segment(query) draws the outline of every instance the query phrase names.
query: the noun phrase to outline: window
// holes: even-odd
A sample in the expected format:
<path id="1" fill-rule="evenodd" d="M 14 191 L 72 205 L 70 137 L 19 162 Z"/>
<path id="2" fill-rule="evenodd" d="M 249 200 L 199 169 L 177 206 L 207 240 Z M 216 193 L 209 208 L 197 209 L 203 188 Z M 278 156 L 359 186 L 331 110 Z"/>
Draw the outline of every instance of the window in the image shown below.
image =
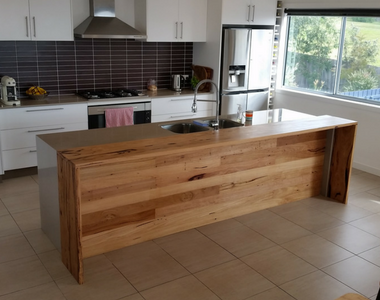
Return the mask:
<path id="1" fill-rule="evenodd" d="M 285 10 L 288 20 L 286 53 L 283 85 L 289 88 L 342 97 L 348 97 L 353 100 L 368 102 L 380 105 L 380 11 L 356 10 L 293 10 Z"/>

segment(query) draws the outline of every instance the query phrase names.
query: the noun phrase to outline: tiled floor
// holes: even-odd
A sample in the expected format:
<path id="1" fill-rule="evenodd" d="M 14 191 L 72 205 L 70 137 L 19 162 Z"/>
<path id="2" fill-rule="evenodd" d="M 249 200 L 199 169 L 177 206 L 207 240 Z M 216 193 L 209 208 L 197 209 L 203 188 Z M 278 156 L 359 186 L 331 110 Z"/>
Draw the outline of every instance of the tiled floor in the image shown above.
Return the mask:
<path id="1" fill-rule="evenodd" d="M 60 261 L 60 255 L 40 229 L 38 190 L 38 176 L 29 176 L 4 180 L 0 185 L 0 300 L 83 300 L 173 300 L 292 300 L 332 300 L 348 292 L 356 292 L 374 300 L 377 292 L 380 279 L 380 178 L 354 169 L 351 182 L 349 204 L 345 205 L 328 201 L 320 197 L 311 198 L 165 237 L 94 257 L 85 260 L 85 284 L 79 286 Z"/>

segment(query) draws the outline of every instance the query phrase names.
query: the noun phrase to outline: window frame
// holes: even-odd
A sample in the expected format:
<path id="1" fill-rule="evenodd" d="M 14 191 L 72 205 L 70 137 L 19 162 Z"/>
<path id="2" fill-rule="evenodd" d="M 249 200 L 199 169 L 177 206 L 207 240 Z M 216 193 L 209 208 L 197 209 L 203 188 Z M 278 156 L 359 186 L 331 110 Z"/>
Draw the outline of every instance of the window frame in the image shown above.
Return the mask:
<path id="1" fill-rule="evenodd" d="M 341 71 L 342 67 L 343 47 L 346 30 L 347 17 L 375 17 L 380 18 L 380 9 L 296 9 L 284 8 L 284 18 L 286 18 L 286 23 L 285 38 L 283 50 L 282 74 L 281 86 L 287 90 L 294 91 L 338 99 L 348 100 L 357 103 L 362 103 L 380 106 L 380 101 L 373 100 L 338 94 L 337 92 L 339 88 Z M 289 17 L 293 16 L 310 16 L 321 17 L 323 16 L 342 17 L 342 27 L 339 42 L 337 61 L 337 69 L 334 80 L 334 88 L 332 93 L 295 87 L 285 85 L 286 65 L 288 53 L 289 33 L 290 24 L 291 24 Z"/>

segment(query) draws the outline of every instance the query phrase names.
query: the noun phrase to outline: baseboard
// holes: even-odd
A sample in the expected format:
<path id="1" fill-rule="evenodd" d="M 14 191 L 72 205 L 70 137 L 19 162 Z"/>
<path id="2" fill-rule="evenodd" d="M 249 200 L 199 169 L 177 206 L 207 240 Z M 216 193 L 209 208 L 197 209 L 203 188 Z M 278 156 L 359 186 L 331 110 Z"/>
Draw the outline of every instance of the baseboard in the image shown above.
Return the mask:
<path id="1" fill-rule="evenodd" d="M 353 163 L 353 168 L 369 173 L 378 176 L 380 176 L 380 170 L 366 165 L 354 162 Z"/>
<path id="2" fill-rule="evenodd" d="M 26 168 L 13 170 L 5 171 L 1 178 L 3 180 L 20 177 L 27 176 L 35 175 L 39 172 L 38 171 L 37 167 L 29 167 L 31 168 Z"/>

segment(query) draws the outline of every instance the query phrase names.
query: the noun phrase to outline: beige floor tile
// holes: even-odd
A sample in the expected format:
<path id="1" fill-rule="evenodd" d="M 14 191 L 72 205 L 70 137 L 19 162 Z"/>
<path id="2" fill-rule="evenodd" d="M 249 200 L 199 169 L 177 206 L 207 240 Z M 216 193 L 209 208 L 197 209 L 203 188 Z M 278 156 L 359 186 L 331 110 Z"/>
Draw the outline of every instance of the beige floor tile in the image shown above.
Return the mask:
<path id="1" fill-rule="evenodd" d="M 309 205 L 311 207 L 315 209 L 323 212 L 333 217 L 345 222 L 350 222 L 373 214 L 373 212 L 350 204 L 350 202 L 347 204 L 336 202 L 322 196 L 317 197 L 309 198 L 305 200 Z"/>
<path id="2" fill-rule="evenodd" d="M 0 216 L 0 237 L 16 234 L 21 232 L 19 228 L 14 220 L 11 215 L 6 215 L 4 216 Z"/>
<path id="3" fill-rule="evenodd" d="M 141 293 L 145 300 L 216 300 L 220 299 L 211 291 L 194 277 L 195 276 L 190 275 L 156 287 L 150 289 L 142 292 Z"/>
<path id="4" fill-rule="evenodd" d="M 350 225 L 346 224 L 335 228 L 319 232 L 318 231 L 318 235 L 324 238 L 345 249 L 356 254 L 366 251 L 375 247 L 380 246 L 380 239 L 368 233 Z"/>
<path id="5" fill-rule="evenodd" d="M 302 200 L 298 201 L 292 202 L 289 203 L 277 206 L 274 207 L 269 209 L 271 211 L 281 216 L 288 213 L 293 212 L 300 210 L 307 209 L 308 205 L 308 203 Z"/>
<path id="6" fill-rule="evenodd" d="M 317 270 L 316 268 L 290 252 L 279 246 L 276 246 L 269 249 L 258 252 L 241 258 L 241 260 L 265 277 L 275 284 L 280 285 L 284 283 L 313 272 Z"/>
<path id="7" fill-rule="evenodd" d="M 242 224 L 235 219 L 227 219 L 229 220 L 222 221 L 208 225 L 200 227 L 197 228 L 197 230 L 206 235 L 214 234 L 217 233 L 235 228 L 242 225 Z"/>
<path id="8" fill-rule="evenodd" d="M 37 254 L 49 251 L 57 249 L 55 247 L 46 235 L 41 229 L 36 229 L 24 233 L 25 236 Z"/>
<path id="9" fill-rule="evenodd" d="M 67 300 L 80 300 L 84 299 L 99 300 L 118 300 L 123 297 L 131 295 L 136 293 L 136 291 L 121 273 L 103 256 L 97 256 L 84 260 L 84 284 L 80 286 L 72 276 L 65 277 L 55 281 Z"/>
<path id="10" fill-rule="evenodd" d="M 293 211 L 286 212 L 281 214 L 282 217 L 302 227 L 307 230 L 311 231 L 315 233 L 322 230 L 339 226 L 345 223 L 327 214 L 317 210 L 309 206 L 305 206 L 307 207 Z"/>
<path id="11" fill-rule="evenodd" d="M 0 201 L 0 217 L 2 216 L 9 215 L 9 213 L 7 209 L 1 200 Z"/>
<path id="12" fill-rule="evenodd" d="M 24 258 L 3 263 L 0 264 L 0 295 L 3 295 L 15 292 L 21 290 L 37 286 L 46 283 L 53 281 L 40 261 L 37 256 L 30 256 Z"/>
<path id="13" fill-rule="evenodd" d="M 374 265 L 359 257 L 355 256 L 330 266 L 323 269 L 324 272 L 335 278 L 341 282 L 367 297 L 371 297 L 377 293 L 379 287 L 380 271 L 380 267 Z"/>
<path id="14" fill-rule="evenodd" d="M 348 196 L 348 203 L 354 206 L 362 208 L 367 210 L 373 213 L 379 213 L 380 211 L 380 197 L 377 196 L 369 193 L 370 192 L 363 192 L 353 195 Z"/>
<path id="15" fill-rule="evenodd" d="M 139 294 L 135 294 L 133 295 L 129 295 L 131 296 L 124 297 L 118 300 L 144 300 L 144 298 Z"/>
<path id="16" fill-rule="evenodd" d="M 31 176 L 33 180 L 37 183 L 38 183 L 38 174 L 33 175 Z"/>
<path id="17" fill-rule="evenodd" d="M 16 194 L 27 192 L 33 192 L 38 191 L 38 184 L 29 176 L 24 176 L 26 177 L 21 177 L 3 180 L 3 181 L 0 185 L 0 198 L 7 195 Z"/>
<path id="18" fill-rule="evenodd" d="M 252 297 L 247 298 L 246 300 L 292 300 L 296 299 L 292 297 L 286 293 L 282 290 L 276 287 L 276 288 L 271 289 Z"/>
<path id="19" fill-rule="evenodd" d="M 45 252 L 38 255 L 41 261 L 49 273 L 51 277 L 55 280 L 65 277 L 69 277 L 72 276 L 65 266 L 62 261 L 60 252 L 57 250 L 53 250 L 51 251 Z"/>
<path id="20" fill-rule="evenodd" d="M 49 283 L 30 288 L 0 297 L 0 300 L 66 300 L 66 299 L 54 282 Z"/>
<path id="21" fill-rule="evenodd" d="M 139 292 L 161 284 L 189 275 L 189 272 L 156 244 L 150 241 L 125 248 L 105 254 L 106 256 Z"/>
<path id="22" fill-rule="evenodd" d="M 345 259 L 353 255 L 353 254 L 320 237 L 316 235 L 308 236 L 284 244 L 281 246 L 298 256 L 314 266 L 318 268 L 322 268 L 330 265 Z"/>
<path id="23" fill-rule="evenodd" d="M 363 173 L 358 175 L 352 176 L 351 177 L 349 189 L 349 195 L 353 195 L 361 192 L 364 191 L 380 187 L 380 177 L 364 172 Z"/>
<path id="24" fill-rule="evenodd" d="M 261 210 L 250 215 L 236 218 L 247 226 L 253 229 L 265 237 L 273 241 L 278 244 L 281 244 L 305 236 L 313 234 L 311 232 L 285 219 L 269 210 Z"/>
<path id="25" fill-rule="evenodd" d="M 275 246 L 275 243 L 264 237 L 246 226 L 241 224 L 240 226 L 236 226 L 235 228 L 217 233 L 209 235 L 210 239 L 211 239 L 217 243 L 225 249 L 237 257 L 241 257 L 255 252 Z"/>
<path id="26" fill-rule="evenodd" d="M 370 216 L 350 223 L 350 225 L 354 226 L 380 238 L 380 214 L 375 214 L 377 215 L 372 215 Z"/>
<path id="27" fill-rule="evenodd" d="M 12 215 L 17 224 L 22 231 L 25 232 L 38 229 L 41 228 L 40 209 L 32 209 L 34 210 L 22 211 L 24 212 L 15 213 Z"/>
<path id="28" fill-rule="evenodd" d="M 34 209 L 38 209 L 40 206 L 39 198 L 39 194 L 38 190 L 33 192 L 27 192 L 15 194 L 12 194 L 1 197 L 2 201 L 10 213 L 12 214 L 25 211 Z"/>
<path id="29" fill-rule="evenodd" d="M 235 259 L 235 257 L 211 240 L 196 230 L 190 230 L 154 240 L 155 242 L 175 259 L 192 273 Z"/>
<path id="30" fill-rule="evenodd" d="M 32 248 L 23 234 L 19 233 L 20 234 L 11 235 L 3 237 L 0 237 L 0 263 L 13 260 L 35 255 L 35 253 Z"/>
<path id="31" fill-rule="evenodd" d="M 374 248 L 365 252 L 361 253 L 359 256 L 374 264 L 375 264 L 380 267 L 380 247 L 375 247 L 377 248 Z"/>
<path id="32" fill-rule="evenodd" d="M 274 287 L 273 283 L 272 283 L 248 266 L 239 260 L 234 260 L 208 269 L 195 274 L 195 276 L 217 295 L 224 300 L 237 300 L 244 299 L 257 294 Z"/>
<path id="33" fill-rule="evenodd" d="M 380 187 L 377 188 L 368 190 L 367 191 L 367 192 L 373 195 L 380 197 Z"/>
<path id="34" fill-rule="evenodd" d="M 317 271 L 312 273 L 284 284 L 279 287 L 298 300 L 325 300 L 329 299 L 333 300 L 347 293 L 354 293 L 355 291 L 343 284 L 337 280 L 326 274 L 321 271 Z"/>

